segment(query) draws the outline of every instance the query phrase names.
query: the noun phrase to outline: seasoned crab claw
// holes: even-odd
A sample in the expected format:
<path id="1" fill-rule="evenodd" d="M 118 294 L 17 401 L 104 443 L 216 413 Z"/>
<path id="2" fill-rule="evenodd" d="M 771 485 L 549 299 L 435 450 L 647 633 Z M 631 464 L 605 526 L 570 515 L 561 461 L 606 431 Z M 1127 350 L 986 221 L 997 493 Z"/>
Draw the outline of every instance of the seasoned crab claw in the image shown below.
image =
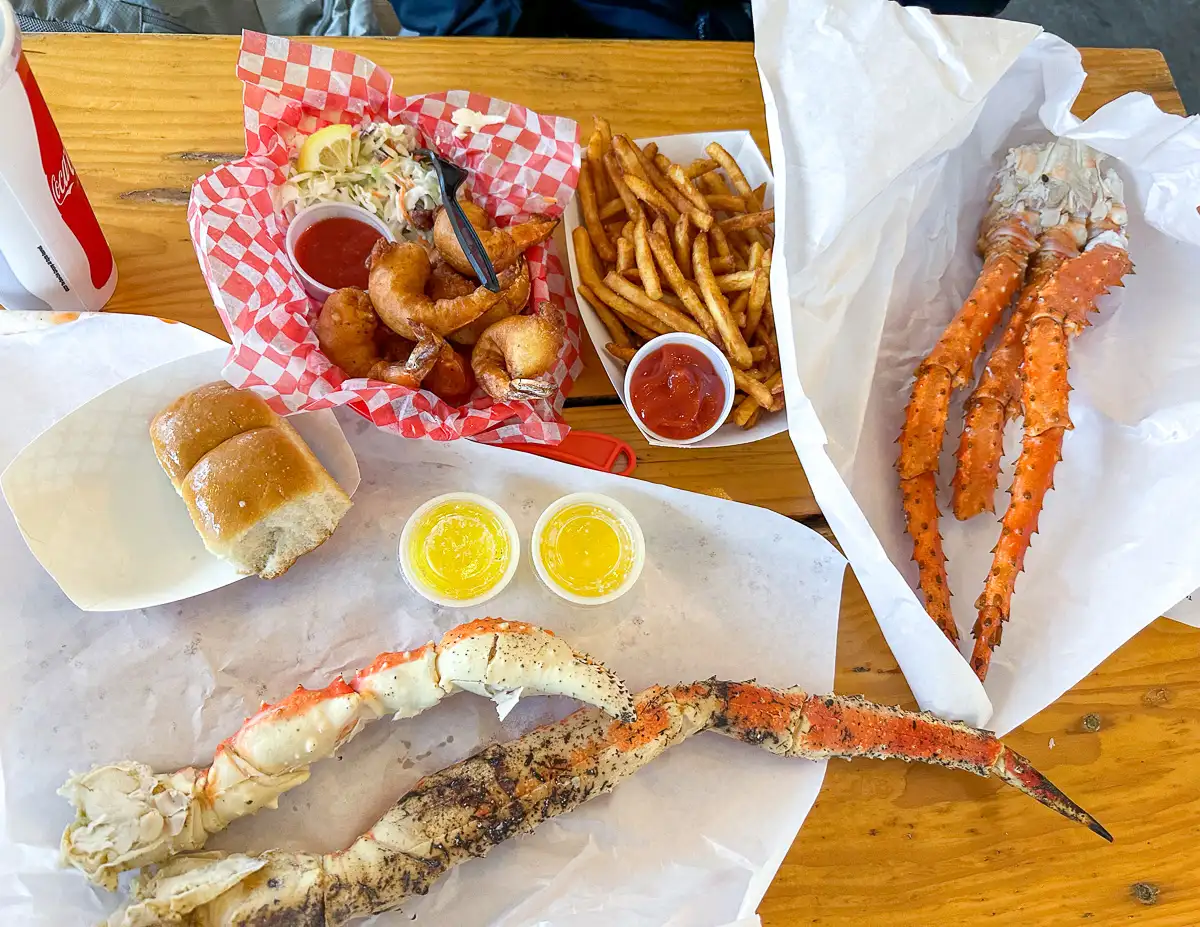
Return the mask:
<path id="1" fill-rule="evenodd" d="M 1042 774 L 1024 757 L 1002 745 L 1000 751 L 990 769 L 991 774 L 1035 799 L 1047 807 L 1072 820 L 1082 824 L 1109 842 L 1113 842 L 1113 837 L 1096 819 L 1069 798 Z"/>
<path id="2" fill-rule="evenodd" d="M 798 689 L 777 690 L 754 684 L 709 680 L 686 685 L 652 687 L 636 695 L 636 720 L 617 721 L 595 709 L 586 709 L 506 743 L 489 746 L 474 756 L 419 781 L 370 830 L 344 850 L 320 856 L 272 851 L 259 856 L 204 854 L 205 859 L 177 858 L 137 886 L 131 903 L 111 918 L 108 927 L 143 927 L 168 923 L 182 927 L 249 927 L 274 923 L 332 927 L 397 908 L 406 898 L 427 893 L 434 882 L 454 866 L 485 855 L 495 846 L 612 789 L 667 749 L 707 729 L 788 757 L 896 758 L 958 768 L 1003 780 L 1111 841 L 1107 831 L 989 732 L 853 697 L 811 696 Z M 170 911 L 174 919 L 159 918 L 159 911 Z"/>
<path id="3" fill-rule="evenodd" d="M 790 756 L 897 759 L 963 769 L 984 777 L 996 777 L 1066 817 L 1084 825 L 1111 842 L 1112 836 L 1089 814 L 1073 802 L 1027 761 L 989 732 L 958 722 L 945 721 L 927 713 L 915 713 L 871 703 L 861 697 L 807 696 L 799 710 L 799 723 L 794 715 L 789 719 L 794 735 Z M 731 724 L 733 731 L 739 730 L 738 723 Z"/>
<path id="4" fill-rule="evenodd" d="M 210 835 L 263 808 L 276 808 L 280 795 L 309 779 L 311 763 L 333 755 L 369 722 L 389 715 L 396 719 L 414 717 L 460 689 L 495 699 L 504 708 L 524 694 L 556 694 L 577 698 L 623 721 L 633 721 L 633 699 L 623 682 L 600 663 L 576 651 L 551 632 L 526 623 L 485 618 L 454 627 L 440 640 L 408 651 L 382 654 L 349 683 L 340 677 L 321 690 L 298 689 L 276 704 L 265 706 L 218 746 L 211 767 L 158 774 L 140 763 L 125 762 L 99 767 L 70 778 L 60 791 L 76 808 L 76 819 L 67 828 L 60 843 L 63 859 L 103 886 L 115 890 L 119 873 L 200 849 Z"/>

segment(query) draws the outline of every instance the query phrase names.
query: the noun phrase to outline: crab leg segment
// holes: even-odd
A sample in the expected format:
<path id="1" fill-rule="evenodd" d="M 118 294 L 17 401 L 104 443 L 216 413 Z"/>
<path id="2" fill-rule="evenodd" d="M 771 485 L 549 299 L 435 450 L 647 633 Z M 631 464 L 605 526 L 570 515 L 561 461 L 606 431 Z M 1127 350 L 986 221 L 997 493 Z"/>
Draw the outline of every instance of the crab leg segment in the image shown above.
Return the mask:
<path id="1" fill-rule="evenodd" d="M 1032 259 L 1024 288 L 998 344 L 986 362 L 978 383 L 965 405 L 964 424 L 956 457 L 957 464 L 952 483 L 952 506 L 956 518 L 964 520 L 985 511 L 994 512 L 994 494 L 998 484 L 1005 424 L 1020 412 L 1020 368 L 1023 358 L 1025 329 L 1041 289 L 1064 260 L 1077 256 L 1087 229 L 1082 222 L 1072 221 L 1050 229 L 1042 237 Z"/>
<path id="2" fill-rule="evenodd" d="M 958 633 L 950 607 L 950 594 L 935 502 L 938 461 L 945 434 L 951 392 L 972 382 L 974 364 L 983 346 L 1020 287 L 1030 255 L 1037 248 L 1038 215 L 1024 198 L 1024 187 L 1032 179 L 1024 148 L 1012 151 L 998 178 L 992 207 L 985 219 L 979 240 L 984 259 L 983 268 L 969 296 L 928 355 L 917 368 L 904 423 L 898 441 L 900 448 L 898 464 L 906 527 L 913 540 L 920 584 L 929 615 L 953 643 L 958 641 Z"/>
<path id="3" fill-rule="evenodd" d="M 1109 832 L 1020 757 L 985 730 L 871 703 L 859 697 L 811 696 L 798 689 L 777 690 L 757 685 L 710 680 L 686 685 L 650 688 L 637 695 L 637 721 L 621 722 L 588 708 L 508 743 L 491 746 L 472 757 L 421 780 L 365 834 L 343 851 L 323 856 L 270 852 L 260 856 L 203 854 L 203 858 L 178 858 L 138 885 L 133 902 L 110 919 L 110 927 L 150 927 L 164 923 L 154 912 L 168 910 L 177 913 L 179 927 L 243 927 L 271 923 L 331 927 L 396 908 L 407 898 L 424 893 L 453 866 L 485 854 L 512 835 L 531 832 L 544 820 L 569 812 L 591 798 L 606 793 L 670 747 L 708 729 L 787 757 L 893 758 L 937 764 L 998 778 L 1111 841 Z"/>
<path id="4" fill-rule="evenodd" d="M 208 837 L 264 807 L 274 808 L 283 793 L 307 780 L 313 762 L 332 756 L 370 721 L 389 715 L 397 719 L 414 717 L 460 689 L 493 698 L 525 694 L 563 694 L 596 705 L 612 716 L 632 721 L 633 700 L 623 683 L 601 664 L 577 652 L 550 632 L 530 624 L 486 618 L 452 628 L 438 644 L 430 643 L 410 651 L 382 654 L 349 683 L 340 677 L 320 691 L 299 688 L 277 704 L 265 706 L 218 746 L 211 767 L 158 775 L 141 763 L 125 762 L 99 767 L 70 779 L 59 792 L 75 806 L 76 818 L 62 835 L 62 857 L 100 885 L 115 890 L 118 873 L 202 848 Z"/>
<path id="5" fill-rule="evenodd" d="M 992 653 L 1000 642 L 1003 623 L 1009 619 L 1011 599 L 1032 535 L 1036 533 L 1045 495 L 1053 486 L 1054 468 L 1061 458 L 1064 432 L 1073 427 L 1068 412 L 1067 348 L 1069 335 L 1087 324 L 1087 312 L 1095 309 L 1096 299 L 1121 282 L 1133 266 L 1123 246 L 1099 240 L 1081 256 L 1064 262 L 1043 287 L 1030 316 L 1026 334 L 1022 400 L 1026 422 L 1021 452 L 1016 462 L 1010 503 L 1002 521 L 1001 535 L 994 552 L 993 564 L 976 605 L 978 616 L 974 630 L 975 641 L 971 663 L 980 680 L 986 678 Z"/>

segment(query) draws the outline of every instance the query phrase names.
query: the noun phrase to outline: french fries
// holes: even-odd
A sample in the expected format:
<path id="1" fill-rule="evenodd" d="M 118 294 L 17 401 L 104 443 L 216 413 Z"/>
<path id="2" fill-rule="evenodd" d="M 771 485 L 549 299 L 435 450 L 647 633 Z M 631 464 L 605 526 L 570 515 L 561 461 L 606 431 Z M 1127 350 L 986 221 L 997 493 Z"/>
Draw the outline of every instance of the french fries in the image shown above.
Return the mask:
<path id="1" fill-rule="evenodd" d="M 610 125 L 607 119 L 603 117 L 594 115 L 593 120 L 594 131 L 600 132 L 605 150 L 611 146 L 612 137 L 612 133 Z"/>
<path id="2" fill-rule="evenodd" d="M 628 347 L 632 344 L 627 330 L 613 312 L 598 299 L 585 284 L 580 284 L 578 292 L 592 307 L 603 323 L 616 344 L 623 347 Z"/>
<path id="3" fill-rule="evenodd" d="M 634 251 L 636 264 L 639 271 L 641 284 L 646 293 L 651 299 L 660 300 L 663 294 L 659 278 L 649 243 L 646 221 L 644 215 L 637 218 L 634 229 Z"/>
<path id="4" fill-rule="evenodd" d="M 690 224 L 687 217 L 681 217 L 674 227 L 674 237 L 673 242 L 677 263 L 685 277 L 690 277 L 692 273 L 691 256 L 691 241 Z"/>
<path id="5" fill-rule="evenodd" d="M 724 168 L 736 192 L 744 197 L 753 195 L 753 191 L 736 161 L 718 142 L 712 142 L 704 149 L 709 156 Z"/>
<path id="6" fill-rule="evenodd" d="M 616 246 L 616 269 L 618 273 L 624 273 L 634 267 L 635 260 L 634 253 L 634 243 L 623 234 L 618 238 Z"/>
<path id="7" fill-rule="evenodd" d="M 758 226 L 774 224 L 774 208 L 757 212 L 740 215 L 721 221 L 720 226 L 725 233 L 757 228 Z"/>
<path id="8" fill-rule="evenodd" d="M 624 203 L 620 198 L 610 200 L 600 207 L 599 212 L 600 219 L 604 221 L 618 217 L 626 212 L 626 207 Z"/>
<path id="9" fill-rule="evenodd" d="M 649 236 L 649 244 L 655 257 L 662 268 L 669 285 L 691 315 L 703 330 L 706 337 L 715 343 L 720 344 L 719 333 L 711 316 L 678 265 L 666 236 L 660 229 L 654 229 Z"/>
<path id="10" fill-rule="evenodd" d="M 627 364 L 632 361 L 637 352 L 637 349 L 612 343 L 605 345 L 607 353 Z"/>
<path id="11" fill-rule="evenodd" d="M 598 131 L 594 130 L 588 141 L 586 150 L 587 154 L 586 162 L 593 175 L 592 180 L 593 187 L 599 201 L 606 201 L 612 198 L 613 194 L 610 189 L 610 184 L 603 170 L 602 159 L 604 151 L 604 144 L 602 136 Z"/>
<path id="12" fill-rule="evenodd" d="M 701 234 L 696 236 L 693 244 L 692 261 L 696 282 L 720 332 L 726 353 L 735 368 L 749 368 L 752 363 L 750 351 L 733 317 L 725 297 L 718 286 L 709 261 L 708 235 Z"/>
<path id="13" fill-rule="evenodd" d="M 611 262 L 616 260 L 616 253 L 600 219 L 595 190 L 592 183 L 592 164 L 582 165 L 579 176 L 578 193 L 581 211 L 587 231 L 593 246 L 602 259 Z"/>
<path id="14" fill-rule="evenodd" d="M 749 292 L 746 323 L 743 327 L 743 336 L 749 336 L 756 331 L 760 322 L 768 293 L 771 261 L 771 250 L 766 250 L 763 254 L 755 271 L 755 276 Z"/>
<path id="15" fill-rule="evenodd" d="M 755 277 L 755 271 L 749 270 L 743 270 L 725 274 L 716 279 L 719 287 L 723 292 L 737 292 L 751 290 Z"/>
<path id="16" fill-rule="evenodd" d="M 696 159 L 684 169 L 686 177 L 693 179 L 716 170 L 720 165 L 714 159 L 708 158 L 703 159 Z"/>
<path id="17" fill-rule="evenodd" d="M 677 164 L 670 164 L 667 169 L 667 175 L 676 188 L 688 199 L 695 208 L 704 213 L 711 215 L 712 210 L 705 198 L 686 175 L 683 168 Z"/>
<path id="18" fill-rule="evenodd" d="M 721 210 L 738 213 L 743 213 L 747 211 L 747 205 L 744 197 L 724 194 L 709 194 L 704 196 L 705 201 L 711 210 Z"/>
<path id="19" fill-rule="evenodd" d="M 614 272 L 610 272 L 604 279 L 604 284 L 610 289 L 649 314 L 670 330 L 681 331 L 703 336 L 703 332 L 698 325 L 683 313 L 658 300 L 652 298 L 642 289 Z"/>
<path id="20" fill-rule="evenodd" d="M 631 220 L 643 211 L 626 183 L 617 157 L 611 149 L 603 155 L 603 165 L 610 182 L 624 205 L 626 214 Z"/>
<path id="21" fill-rule="evenodd" d="M 660 191 L 649 181 L 635 175 L 627 175 L 625 179 L 628 187 L 637 198 L 667 217 L 672 223 L 680 217 L 680 212 L 670 203 L 666 199 Z"/>
<path id="22" fill-rule="evenodd" d="M 615 132 L 602 117 L 595 117 L 586 143 L 579 187 L 581 226 L 571 232 L 580 279 L 579 296 L 593 308 L 608 333 L 605 351 L 627 364 L 642 343 L 664 333 L 685 332 L 708 339 L 728 357 L 734 371 L 735 399 L 728 421 L 750 429 L 762 415 L 785 407 L 769 287 L 774 210 L 764 207 L 765 184 L 753 188 L 735 159 L 717 142 L 706 146 L 705 156 L 686 163 L 675 163 L 652 143 L 640 148 L 629 136 Z"/>

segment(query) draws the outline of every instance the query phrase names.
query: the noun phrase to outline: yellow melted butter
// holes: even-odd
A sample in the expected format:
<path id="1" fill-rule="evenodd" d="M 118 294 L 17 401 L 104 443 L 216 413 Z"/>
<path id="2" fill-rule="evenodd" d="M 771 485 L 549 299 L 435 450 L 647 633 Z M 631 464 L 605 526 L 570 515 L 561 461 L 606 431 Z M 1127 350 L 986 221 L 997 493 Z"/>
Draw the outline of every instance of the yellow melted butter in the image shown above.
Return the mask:
<path id="1" fill-rule="evenodd" d="M 635 555 L 633 538 L 625 522 L 609 509 L 593 503 L 577 503 L 566 507 L 554 514 L 544 525 L 540 542 L 540 557 L 547 574 L 553 582 L 568 592 L 584 597 L 600 597 L 617 590 L 629 576 L 634 567 Z"/>
<path id="2" fill-rule="evenodd" d="M 510 540 L 503 524 L 496 514 L 478 503 L 466 500 L 448 500 L 433 507 L 421 517 L 410 534 L 408 550 L 409 563 L 415 579 L 438 597 L 465 601 L 487 593 L 502 580 L 512 557 Z"/>

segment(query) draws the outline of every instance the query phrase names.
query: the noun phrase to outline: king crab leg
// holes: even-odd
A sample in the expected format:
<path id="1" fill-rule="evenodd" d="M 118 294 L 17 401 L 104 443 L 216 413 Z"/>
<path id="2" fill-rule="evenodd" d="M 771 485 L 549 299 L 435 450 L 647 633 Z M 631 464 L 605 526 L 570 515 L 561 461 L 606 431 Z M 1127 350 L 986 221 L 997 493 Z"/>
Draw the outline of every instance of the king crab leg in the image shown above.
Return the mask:
<path id="1" fill-rule="evenodd" d="M 1025 285 L 999 343 L 988 358 L 978 383 L 964 406 L 964 424 L 956 457 L 957 465 L 952 481 L 952 507 L 956 519 L 965 520 L 985 511 L 994 512 L 994 493 L 998 485 L 1005 424 L 1019 414 L 1021 389 L 1020 374 L 1026 325 L 1036 303 L 1039 292 L 1062 262 L 1078 255 L 1087 228 L 1080 220 L 1071 220 L 1045 232 L 1031 261 Z"/>
<path id="2" fill-rule="evenodd" d="M 460 689 L 489 697 L 525 694 L 565 694 L 599 707 L 612 716 L 632 721 L 632 696 L 614 673 L 543 629 L 525 623 L 485 618 L 454 627 L 436 645 L 432 642 L 410 651 L 382 654 L 349 683 L 340 677 L 320 691 L 298 688 L 279 703 L 266 705 L 218 746 L 212 765 L 206 769 L 189 768 L 158 775 L 141 763 L 125 762 L 97 767 L 68 781 L 59 792 L 76 806 L 76 818 L 64 832 L 61 844 L 63 858 L 101 886 L 115 890 L 119 872 L 163 861 L 179 853 L 200 850 L 209 836 L 264 807 L 276 808 L 279 796 L 307 780 L 313 762 L 332 756 L 370 721 L 390 715 L 397 719 L 414 717 Z"/>
<path id="3" fill-rule="evenodd" d="M 1031 310 L 1025 333 L 1022 398 L 1025 420 L 1022 448 L 1015 466 L 1010 502 L 1002 521 L 1002 528 L 990 572 L 976 604 L 978 615 L 973 632 L 975 640 L 971 663 L 979 679 L 986 679 L 993 651 L 1000 643 L 1003 624 L 1009 618 L 1012 594 L 1048 491 L 1053 488 L 1054 469 L 1061 456 L 1065 432 L 1073 427 L 1068 410 L 1068 340 L 1089 324 L 1088 313 L 1097 309 L 1096 300 L 1132 270 L 1124 234 L 1125 216 L 1119 181 L 1110 171 L 1098 184 L 1096 218 L 1090 223 L 1089 240 L 1083 255 L 1064 261 L 1041 289 Z"/>
<path id="4" fill-rule="evenodd" d="M 685 685 L 651 687 L 636 696 L 636 722 L 622 722 L 589 708 L 507 743 L 492 746 L 415 784 L 369 831 L 344 850 L 322 856 L 272 851 L 258 856 L 214 854 L 178 858 L 137 884 L 132 902 L 109 920 L 109 927 L 150 927 L 167 922 L 156 913 L 170 910 L 178 927 L 243 927 L 270 922 L 330 927 L 397 908 L 406 898 L 427 893 L 434 882 L 453 867 L 485 854 L 511 836 L 531 832 L 543 821 L 571 811 L 593 797 L 607 793 L 667 749 L 700 732 L 713 731 L 785 757 L 897 759 L 934 764 L 997 778 L 1110 841 L 1109 833 L 1020 756 L 988 732 L 852 697 L 809 695 L 797 688 L 780 690 L 754 684 L 711 680 Z"/>
<path id="5" fill-rule="evenodd" d="M 928 355 L 917 367 L 900 437 L 898 467 L 906 530 L 912 538 L 919 583 L 928 613 L 951 642 L 958 642 L 958 631 L 952 613 L 936 500 L 936 478 L 949 410 L 951 392 L 972 382 L 975 359 L 1020 287 L 1028 260 L 1038 244 L 1039 215 L 1034 206 L 1043 150 L 1036 145 L 1012 150 L 998 175 L 992 203 L 981 228 L 980 249 L 984 259 L 982 270 L 969 296 Z"/>

